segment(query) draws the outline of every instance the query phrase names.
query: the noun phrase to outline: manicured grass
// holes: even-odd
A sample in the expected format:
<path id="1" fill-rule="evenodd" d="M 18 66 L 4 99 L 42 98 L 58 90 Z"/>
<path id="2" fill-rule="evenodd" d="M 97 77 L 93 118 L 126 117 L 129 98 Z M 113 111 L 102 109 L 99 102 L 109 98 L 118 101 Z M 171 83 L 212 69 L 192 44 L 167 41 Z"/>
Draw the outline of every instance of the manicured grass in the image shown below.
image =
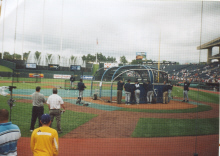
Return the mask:
<path id="1" fill-rule="evenodd" d="M 127 108 L 123 108 L 117 111 L 125 111 L 138 112 L 153 113 L 194 113 L 198 111 L 198 112 L 207 111 L 211 110 L 213 108 L 207 105 L 198 105 L 198 107 L 197 108 L 183 109 L 166 110 L 150 109 L 137 109 Z"/>
<path id="2" fill-rule="evenodd" d="M 198 91 L 190 90 L 188 93 L 189 98 L 193 100 L 207 102 L 216 103 L 214 104 L 219 104 L 219 96 L 218 94 L 208 93 L 200 91 Z M 175 87 L 173 87 L 172 94 L 175 97 L 183 97 L 183 88 Z"/>
<path id="3" fill-rule="evenodd" d="M 13 86 L 16 86 L 18 90 L 19 89 L 34 89 L 38 86 L 41 86 L 42 90 L 43 88 L 47 88 L 47 86 L 53 86 L 58 88 L 61 87 L 63 88 L 64 86 L 64 81 L 66 80 L 60 79 L 54 79 L 42 78 L 41 81 L 41 83 L 27 83 L 23 82 L 22 84 L 22 82 L 18 83 L 13 83 Z M 1 81 L 12 81 L 12 79 L 2 78 L 4 79 L 0 79 L 0 87 L 1 86 L 11 86 L 12 84 L 12 82 L 8 83 L 2 82 Z M 89 83 L 89 84 L 92 82 L 88 80 L 85 80 L 84 83 Z M 87 88 L 85 89 L 89 89 L 92 87 L 89 85 L 86 85 Z M 24 78 L 25 81 L 25 79 L 28 80 L 32 78 Z M 61 82 L 63 83 L 60 83 Z"/>
<path id="4" fill-rule="evenodd" d="M 22 137 L 30 137 L 31 135 L 30 131 L 29 133 L 30 128 L 32 111 L 32 104 L 27 103 L 15 102 L 15 107 L 12 108 L 12 117 L 11 119 L 13 124 L 14 124 L 18 125 L 21 131 Z M 67 110 L 66 111 L 62 116 L 61 119 L 61 126 L 63 133 L 58 135 L 60 136 L 60 137 L 68 133 L 74 129 L 87 122 L 92 119 L 92 118 L 98 116 L 94 114 L 75 112 Z M 9 105 L 8 107 L 7 101 L 9 98 L 10 97 L 6 97 L 0 96 L 1 103 L 0 105 L 0 109 L 5 109 L 10 110 Z M 50 114 L 49 113 L 48 106 L 45 105 L 44 108 L 44 113 Z M 52 126 L 52 128 L 56 129 L 56 122 L 54 119 L 54 122 Z M 38 120 L 35 125 L 35 128 L 39 127 L 38 126 Z"/>
<path id="5" fill-rule="evenodd" d="M 12 69 L 9 68 L 4 66 L 0 65 L 0 72 L 12 72 Z"/>
<path id="6" fill-rule="evenodd" d="M 99 68 L 99 64 L 93 64 L 93 74 L 92 75 L 96 74 L 95 73 Z"/>
<path id="7" fill-rule="evenodd" d="M 138 123 L 132 135 L 132 137 L 162 137 L 183 136 L 188 136 L 203 135 L 218 134 L 219 126 L 219 120 L 218 118 L 204 119 L 165 119 L 145 118 L 141 118 L 138 122 Z M 197 129 L 196 131 L 196 127 L 197 125 Z"/>

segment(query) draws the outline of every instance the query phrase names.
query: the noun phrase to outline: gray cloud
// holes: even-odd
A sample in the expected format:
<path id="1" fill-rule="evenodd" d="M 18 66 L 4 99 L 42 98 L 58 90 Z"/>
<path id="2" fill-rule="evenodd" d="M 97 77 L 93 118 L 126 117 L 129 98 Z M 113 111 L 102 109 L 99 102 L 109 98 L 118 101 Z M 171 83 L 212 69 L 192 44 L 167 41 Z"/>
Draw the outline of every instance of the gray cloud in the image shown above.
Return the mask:
<path id="1" fill-rule="evenodd" d="M 130 61 L 135 58 L 135 53 L 139 51 L 146 51 L 149 59 L 157 60 L 159 53 L 159 37 L 161 31 L 161 60 L 165 60 L 178 61 L 182 63 L 189 62 L 198 62 L 199 52 L 196 48 L 200 43 L 201 17 L 201 1 L 196 1 L 192 2 L 188 1 L 179 2 L 173 1 L 141 1 L 137 2 L 133 1 L 107 1 L 103 2 L 95 0 L 91 1 L 82 0 L 82 1 L 63 0 L 64 4 L 63 17 L 62 23 L 62 0 L 45 1 L 45 11 L 43 19 L 43 0 L 26 0 L 25 19 L 23 22 L 24 8 L 24 1 L 20 0 L 17 17 L 16 46 L 16 52 L 21 54 L 22 42 L 24 36 L 24 51 L 42 51 L 42 30 L 44 33 L 44 38 L 43 51 L 47 53 L 61 53 L 60 49 L 61 45 L 61 35 L 63 39 L 62 54 L 67 55 L 86 55 L 89 53 L 93 54 L 100 52 L 107 56 L 114 56 L 119 60 L 120 56 L 125 55 Z M 219 20 L 220 10 L 220 2 L 206 2 L 203 3 L 202 36 L 202 44 L 220 36 Z M 12 0 L 7 0 L 5 24 L 4 36 L 4 51 L 8 51 L 13 52 L 15 28 L 16 8 L 16 3 Z M 206 62 L 206 51 L 203 50 L 201 59 Z M 2 32 L 2 21 L 0 24 L 0 32 Z M 99 44 L 96 44 L 97 37 Z M 218 50 L 214 49 L 214 53 Z"/>

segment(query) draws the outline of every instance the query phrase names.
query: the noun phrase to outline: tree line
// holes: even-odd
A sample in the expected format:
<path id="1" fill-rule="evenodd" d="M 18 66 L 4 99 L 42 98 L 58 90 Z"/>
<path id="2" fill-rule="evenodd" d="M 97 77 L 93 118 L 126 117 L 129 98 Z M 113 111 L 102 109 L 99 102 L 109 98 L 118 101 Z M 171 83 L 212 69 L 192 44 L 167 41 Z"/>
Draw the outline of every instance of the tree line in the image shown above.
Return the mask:
<path id="1" fill-rule="evenodd" d="M 98 63 L 103 62 L 107 62 L 112 63 L 116 62 L 116 57 L 110 56 L 106 56 L 101 53 L 97 53 L 97 61 Z M 10 60 L 21 60 L 22 58 L 20 54 L 16 54 L 16 53 L 11 55 L 9 52 L 4 52 L 4 54 L 3 59 Z M 121 56 L 120 59 L 120 63 L 125 64 L 143 64 L 143 62 L 147 62 L 146 61 L 133 59 L 131 62 L 128 62 L 128 61 L 125 56 Z M 96 55 L 88 54 L 82 56 L 82 60 L 87 62 L 96 62 Z M 27 60 L 28 56 L 29 55 L 31 51 L 23 53 L 23 60 Z M 36 51 L 35 54 L 36 58 L 38 59 L 41 53 L 42 52 Z M 72 60 L 75 58 L 72 54 L 72 56 L 70 56 L 71 61 Z M 48 57 L 49 60 L 53 54 L 49 54 Z M 0 53 L 0 58 L 3 58 L 1 57 L 2 53 Z M 147 61 L 153 61 L 151 59 Z"/>

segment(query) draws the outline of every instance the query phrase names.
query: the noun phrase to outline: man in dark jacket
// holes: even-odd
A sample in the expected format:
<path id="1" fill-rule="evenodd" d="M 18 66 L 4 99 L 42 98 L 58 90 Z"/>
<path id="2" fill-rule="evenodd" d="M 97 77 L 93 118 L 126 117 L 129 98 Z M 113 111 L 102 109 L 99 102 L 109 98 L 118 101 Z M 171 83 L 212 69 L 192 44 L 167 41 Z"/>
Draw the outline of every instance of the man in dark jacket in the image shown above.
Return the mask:
<path id="1" fill-rule="evenodd" d="M 117 104 L 121 104 L 122 95 L 123 85 L 124 87 L 124 82 L 121 80 L 119 80 L 117 84 Z"/>
<path id="2" fill-rule="evenodd" d="M 126 105 L 130 105 L 130 100 L 132 89 L 132 87 L 130 83 L 130 79 L 128 79 L 126 84 L 124 86 L 125 93 L 125 97 Z"/>
<path id="3" fill-rule="evenodd" d="M 166 104 L 168 103 L 168 86 L 166 85 L 166 81 L 164 81 L 163 92 L 163 104 L 167 103 Z"/>
<path id="4" fill-rule="evenodd" d="M 186 102 L 189 102 L 188 95 L 189 88 L 191 81 L 188 83 L 185 79 L 184 81 L 184 85 L 183 83 L 184 89 L 183 93 L 184 99 L 182 102 L 185 102 L 185 97 L 186 99 L 187 97 L 187 101 Z"/>
<path id="5" fill-rule="evenodd" d="M 73 84 L 75 80 L 75 78 L 72 74 L 70 78 L 70 83 L 71 87 L 74 87 L 74 84 Z"/>
<path id="6" fill-rule="evenodd" d="M 147 84 L 143 85 L 145 86 L 145 88 L 147 95 L 147 103 L 151 103 L 152 102 L 153 90 L 153 85 L 149 82 L 151 81 L 147 81 Z"/>
<path id="7" fill-rule="evenodd" d="M 172 90 L 173 86 L 169 80 L 170 85 L 169 83 L 168 88 L 168 99 L 170 100 L 172 97 Z"/>
<path id="8" fill-rule="evenodd" d="M 77 104 L 78 103 L 79 105 L 83 96 L 83 92 L 86 87 L 82 81 L 82 79 L 80 79 L 80 82 L 78 84 L 79 95 L 78 99 L 76 103 Z"/>

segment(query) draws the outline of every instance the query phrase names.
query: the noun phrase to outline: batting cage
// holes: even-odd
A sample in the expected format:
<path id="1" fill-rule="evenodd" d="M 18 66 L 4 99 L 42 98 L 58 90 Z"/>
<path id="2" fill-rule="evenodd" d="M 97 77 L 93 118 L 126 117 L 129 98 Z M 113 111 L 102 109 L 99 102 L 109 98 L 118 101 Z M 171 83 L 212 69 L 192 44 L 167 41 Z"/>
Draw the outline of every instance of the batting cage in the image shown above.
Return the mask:
<path id="1" fill-rule="evenodd" d="M 12 155 L 25 156 L 39 155 L 68 156 L 172 156 L 219 156 L 219 121 L 220 45 L 220 2 L 216 1 L 119 1 L 103 1 L 31 0 L 0 0 L 0 7 L 0 50 L 0 156 Z"/>
<path id="2" fill-rule="evenodd" d="M 128 66 L 114 67 L 104 70 L 104 68 L 99 69 L 95 74 L 91 83 L 91 97 L 97 96 L 100 100 L 104 100 L 110 102 L 116 102 L 117 100 L 117 86 L 119 81 L 121 81 L 125 83 L 129 80 L 130 80 L 132 85 L 133 91 L 131 91 L 131 103 L 135 103 L 136 102 L 134 92 L 135 90 L 134 85 L 135 81 L 139 83 L 140 85 L 140 103 L 147 103 L 147 92 L 144 85 L 148 82 L 152 83 L 153 85 L 152 92 L 153 90 L 153 95 L 158 103 L 162 103 L 163 93 L 162 91 L 164 87 L 171 84 L 167 83 L 166 85 L 163 84 L 164 81 L 168 81 L 168 75 L 166 72 L 158 70 L 152 67 L 141 65 L 126 65 Z"/>

